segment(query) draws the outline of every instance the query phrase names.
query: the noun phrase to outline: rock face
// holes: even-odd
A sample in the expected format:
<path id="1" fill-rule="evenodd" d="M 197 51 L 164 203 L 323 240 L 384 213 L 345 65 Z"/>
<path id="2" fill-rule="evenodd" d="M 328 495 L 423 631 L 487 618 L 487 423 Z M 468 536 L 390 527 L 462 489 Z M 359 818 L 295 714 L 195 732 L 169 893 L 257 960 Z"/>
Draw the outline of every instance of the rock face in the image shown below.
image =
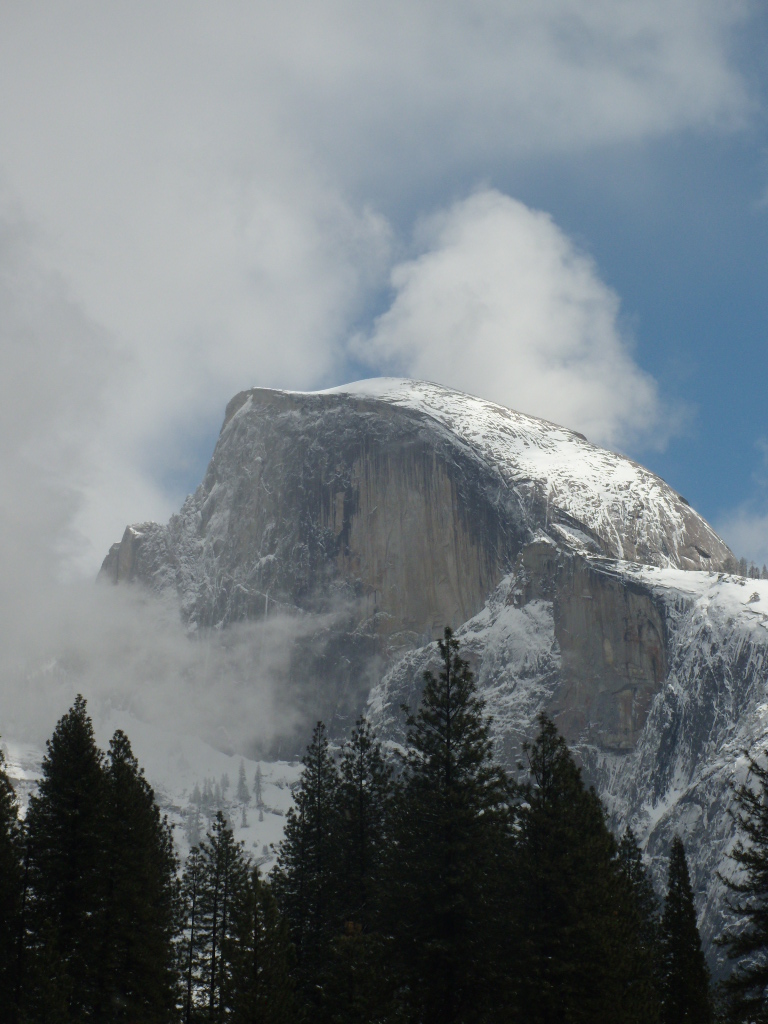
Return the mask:
<path id="1" fill-rule="evenodd" d="M 680 495 L 637 463 L 591 444 L 578 433 L 435 385 L 386 378 L 310 394 L 253 389 L 232 399 L 205 480 L 168 524 L 131 525 L 105 559 L 102 574 L 117 583 L 136 582 L 177 596 L 190 632 L 274 615 L 317 618 L 322 643 L 306 628 L 295 652 L 295 676 L 309 725 L 320 716 L 339 737 L 365 707 L 382 737 L 395 744 L 403 739 L 401 703 L 415 705 L 444 624 L 455 627 L 493 715 L 497 753 L 513 768 L 541 710 L 553 717 L 606 802 L 616 828 L 631 821 L 662 884 L 670 838 L 679 830 L 690 853 L 705 938 L 719 931 L 724 890 L 715 872 L 726 869 L 734 831 L 728 813 L 730 784 L 744 772 L 742 749 L 763 750 L 768 732 L 768 583 L 729 576 L 737 564 L 726 545 Z M 298 754 L 307 740 L 300 729 L 291 740 Z"/>
<path id="2" fill-rule="evenodd" d="M 651 703 L 667 675 L 664 616 L 648 592 L 626 580 L 606 573 L 598 562 L 541 541 L 524 549 L 518 564 L 516 599 L 525 604 L 534 596 L 552 600 L 554 640 L 560 652 L 560 681 L 546 710 L 570 742 L 583 741 L 605 750 L 632 751 L 644 726 Z"/>
<path id="3" fill-rule="evenodd" d="M 746 779 L 745 750 L 762 757 L 768 749 L 768 582 L 708 572 L 664 569 L 570 553 L 540 540 L 524 551 L 515 571 L 503 579 L 481 612 L 456 631 L 465 657 L 471 662 L 492 717 L 497 753 L 513 771 L 521 755 L 523 742 L 536 732 L 536 716 L 544 710 L 554 718 L 607 806 L 617 832 L 630 823 L 644 846 L 660 893 L 665 885 L 669 845 L 676 832 L 685 840 L 699 911 L 699 924 L 716 974 L 723 971 L 713 940 L 722 930 L 725 888 L 718 875 L 733 870 L 728 854 L 736 838 L 730 811 L 733 787 Z M 377 730 L 397 743 L 404 740 L 400 704 L 417 705 L 423 672 L 439 666 L 435 643 L 410 652 L 386 674 L 370 695 L 369 714 Z M 574 639 L 569 627 L 579 620 L 589 631 Z"/>
<path id="4" fill-rule="evenodd" d="M 523 546 L 541 531 L 565 547 L 662 566 L 725 569 L 733 555 L 708 525 L 664 482 L 630 460 L 601 449 L 574 432 L 435 385 L 384 379 L 310 395 L 257 389 L 239 394 L 229 404 L 221 434 L 203 484 L 167 526 L 144 524 L 130 527 L 105 560 L 103 572 L 115 581 L 140 580 L 156 589 L 176 589 L 186 620 L 193 626 L 221 625 L 267 613 L 269 605 L 316 611 L 355 601 L 359 620 L 375 619 L 375 633 L 401 644 L 437 634 L 446 623 L 455 627 L 477 612 L 504 574 L 510 572 Z"/>

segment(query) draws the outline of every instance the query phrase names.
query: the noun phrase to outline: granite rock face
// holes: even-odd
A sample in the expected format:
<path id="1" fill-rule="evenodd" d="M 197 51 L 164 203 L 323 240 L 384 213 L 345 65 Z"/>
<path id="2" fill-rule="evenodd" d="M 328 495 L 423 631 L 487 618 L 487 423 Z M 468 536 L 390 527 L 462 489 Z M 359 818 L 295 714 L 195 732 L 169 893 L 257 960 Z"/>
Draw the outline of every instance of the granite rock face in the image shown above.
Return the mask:
<path id="1" fill-rule="evenodd" d="M 311 394 L 256 389 L 236 395 L 228 407 L 221 434 L 203 483 L 166 526 L 145 523 L 129 527 L 104 561 L 103 573 L 116 582 L 139 580 L 157 590 L 175 590 L 190 626 L 218 626 L 262 615 L 272 607 L 317 611 L 355 602 L 359 621 L 372 621 L 374 632 L 396 646 L 437 635 L 446 623 L 455 627 L 476 613 L 524 548 L 540 531 L 564 547 L 663 566 L 725 569 L 733 555 L 708 525 L 664 482 L 630 460 L 601 449 L 574 432 L 435 385 L 387 379 Z"/>

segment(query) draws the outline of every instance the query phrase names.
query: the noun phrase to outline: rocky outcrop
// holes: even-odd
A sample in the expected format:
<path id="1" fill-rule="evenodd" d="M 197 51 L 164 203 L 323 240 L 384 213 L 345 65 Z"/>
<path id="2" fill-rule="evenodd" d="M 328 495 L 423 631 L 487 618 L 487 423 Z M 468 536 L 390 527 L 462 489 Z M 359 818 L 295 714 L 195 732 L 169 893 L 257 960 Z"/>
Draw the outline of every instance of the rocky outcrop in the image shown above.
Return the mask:
<path id="1" fill-rule="evenodd" d="M 630 823 L 642 841 L 660 892 L 664 889 L 671 838 L 678 833 L 686 843 L 702 933 L 715 971 L 723 971 L 713 939 L 722 931 L 725 888 L 720 876 L 734 870 L 728 855 L 736 836 L 730 812 L 733 788 L 746 778 L 745 750 L 761 758 L 768 748 L 768 582 L 706 572 L 654 568 L 568 552 L 541 538 L 522 551 L 515 572 L 504 578 L 481 612 L 456 631 L 463 652 L 471 662 L 492 719 L 497 754 L 514 773 L 524 743 L 536 733 L 536 716 L 543 711 L 553 716 L 608 808 L 615 831 Z M 404 739 L 400 703 L 417 706 L 424 670 L 439 667 L 435 643 L 414 651 L 391 668 L 371 693 L 369 713 L 377 729 L 397 744 Z"/>
<path id="2" fill-rule="evenodd" d="M 607 751 L 632 751 L 644 726 L 653 698 L 666 678 L 665 623 L 659 608 L 646 588 L 601 570 L 598 562 L 564 550 L 545 540 L 525 547 L 519 560 L 515 592 L 523 603 L 535 596 L 552 600 L 554 633 L 561 655 L 559 683 L 546 710 L 570 742 L 587 742 Z"/>
<path id="3" fill-rule="evenodd" d="M 510 742 L 510 734 L 529 739 L 537 712 L 545 711 L 573 747 L 594 747 L 604 752 L 623 753 L 633 751 L 644 729 L 651 705 L 667 679 L 666 615 L 663 604 L 648 586 L 615 572 L 614 563 L 569 552 L 543 537 L 522 549 L 514 572 L 504 580 L 484 610 L 459 630 L 465 653 L 477 673 L 494 716 L 503 724 L 496 730 L 511 768 L 520 756 L 519 745 Z M 417 705 L 424 670 L 437 668 L 437 650 L 432 644 L 413 653 L 396 665 L 371 695 L 372 713 L 382 734 L 403 741 L 400 708 L 402 704 Z M 536 680 L 535 710 L 524 713 L 512 695 L 529 688 L 531 679 Z"/>
<path id="4" fill-rule="evenodd" d="M 165 528 L 152 523 L 130 527 L 106 558 L 102 573 L 116 582 L 139 580 L 158 590 L 176 589 L 185 618 L 193 627 L 218 626 L 267 614 L 273 607 L 319 611 L 354 605 L 358 622 L 365 622 L 393 650 L 438 634 L 446 623 L 456 627 L 477 612 L 504 574 L 510 571 L 523 547 L 541 532 L 570 549 L 688 568 L 725 567 L 733 556 L 705 522 L 660 479 L 625 458 L 598 448 L 574 432 L 436 386 L 402 381 L 373 381 L 326 393 L 305 394 L 254 389 L 234 397 L 227 410 L 222 431 L 203 484 Z"/>

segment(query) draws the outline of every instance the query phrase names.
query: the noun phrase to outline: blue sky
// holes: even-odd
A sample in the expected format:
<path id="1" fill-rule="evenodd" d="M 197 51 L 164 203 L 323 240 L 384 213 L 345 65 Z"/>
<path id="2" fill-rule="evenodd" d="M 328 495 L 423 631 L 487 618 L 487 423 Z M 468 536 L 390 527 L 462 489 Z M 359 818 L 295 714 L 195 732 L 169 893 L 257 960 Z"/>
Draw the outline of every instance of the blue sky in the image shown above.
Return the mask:
<path id="1" fill-rule="evenodd" d="M 0 510 L 0 560 L 7 576 L 30 571 L 91 575 L 127 521 L 166 518 L 201 477 L 230 396 L 251 385 L 315 389 L 382 372 L 427 377 L 581 429 L 593 440 L 625 451 L 660 474 L 721 530 L 738 554 L 768 562 L 768 425 L 766 421 L 768 293 L 767 9 L 749 0 L 505 0 L 413 0 L 374 7 L 345 0 L 201 4 L 64 2 L 5 6 L 0 14 L 0 437 L 0 477 L 16 501 Z"/>
<path id="2" fill-rule="evenodd" d="M 742 134 L 710 137 L 691 135 L 601 154 L 578 165 L 550 167 L 544 182 L 519 180 L 514 190 L 524 201 L 551 211 L 560 225 L 592 252 L 604 280 L 619 293 L 638 363 L 655 377 L 667 402 L 685 405 L 689 418 L 661 451 L 631 443 L 627 450 L 678 488 L 709 520 L 723 525 L 738 504 L 747 503 L 755 516 L 766 507 L 764 450 L 761 445 L 767 432 L 768 356 L 768 210 L 765 182 L 768 168 L 764 115 L 762 111 Z M 736 531 L 733 544 L 747 540 Z"/>

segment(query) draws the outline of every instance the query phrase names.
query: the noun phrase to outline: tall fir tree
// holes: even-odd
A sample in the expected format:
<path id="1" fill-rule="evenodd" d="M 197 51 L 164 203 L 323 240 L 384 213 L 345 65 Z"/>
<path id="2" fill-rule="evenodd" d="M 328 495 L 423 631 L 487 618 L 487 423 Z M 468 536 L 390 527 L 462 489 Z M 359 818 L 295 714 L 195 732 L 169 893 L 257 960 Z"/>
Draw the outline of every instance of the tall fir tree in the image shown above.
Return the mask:
<path id="1" fill-rule="evenodd" d="M 748 754 L 749 773 L 746 781 L 736 789 L 733 816 L 740 834 L 731 856 L 738 869 L 735 876 L 722 879 L 730 890 L 729 907 L 737 923 L 727 928 L 719 941 L 734 962 L 734 967 L 724 986 L 729 1018 L 733 1021 L 754 1021 L 763 1024 L 768 1020 L 768 767 Z"/>
<path id="2" fill-rule="evenodd" d="M 272 876 L 272 887 L 281 912 L 287 921 L 297 953 L 298 971 L 303 990 L 310 1001 L 320 996 L 319 985 L 330 942 L 341 929 L 338 883 L 339 847 L 338 797 L 339 773 L 330 751 L 324 725 L 318 722 L 305 755 L 303 771 L 294 798 L 294 807 L 288 812 L 283 840 L 279 847 L 277 863 Z"/>
<path id="3" fill-rule="evenodd" d="M 413 1019 L 429 1024 L 449 1024 L 481 1019 L 484 1005 L 495 996 L 488 982 L 493 955 L 488 949 L 496 846 L 507 821 L 507 790 L 505 776 L 493 763 L 489 724 L 468 663 L 459 656 L 459 643 L 448 628 L 439 644 L 441 670 L 438 677 L 426 671 L 421 702 L 415 716 L 407 712 L 408 747 L 394 813 L 387 882 L 387 909 L 399 973 Z"/>
<path id="4" fill-rule="evenodd" d="M 292 972 L 294 967 L 295 954 L 286 923 L 281 918 L 269 886 L 259 878 L 258 868 L 250 871 L 245 887 L 233 908 L 232 926 L 224 946 L 224 955 L 228 965 L 224 996 L 229 1015 L 226 1019 L 232 1024 L 295 1024 L 300 1018 Z"/>
<path id="5" fill-rule="evenodd" d="M 250 801 L 250 793 L 246 778 L 244 763 L 242 757 L 240 762 L 237 787 L 235 796 L 238 804 L 241 808 L 241 827 L 247 827 L 247 820 L 246 809 Z"/>
<path id="6" fill-rule="evenodd" d="M 351 736 L 342 748 L 339 766 L 339 783 L 337 793 L 337 820 L 339 824 L 340 910 L 345 922 L 353 922 L 367 932 L 372 928 L 377 896 L 380 891 L 390 805 L 393 792 L 392 770 L 385 760 L 380 744 L 376 739 L 368 722 L 362 717 L 356 724 Z"/>
<path id="7" fill-rule="evenodd" d="M 660 1020 L 662 967 L 661 956 L 660 906 L 648 872 L 643 863 L 642 854 L 632 827 L 626 827 L 618 846 L 618 858 L 620 871 L 628 885 L 632 906 L 629 911 L 637 920 L 637 929 L 633 944 L 635 955 L 635 965 L 628 982 L 638 1003 L 644 1007 L 643 1016 L 649 1023 Z"/>
<path id="8" fill-rule="evenodd" d="M 240 905 L 246 897 L 248 878 L 248 862 L 242 845 L 236 842 L 222 812 L 218 811 L 207 836 L 200 848 L 200 883 L 197 933 L 198 948 L 195 960 L 197 967 L 196 979 L 197 1005 L 205 1008 L 205 1020 L 220 1022 L 226 1020 L 230 1010 L 226 998 L 232 969 L 227 951 L 233 927 L 238 918 Z"/>
<path id="9" fill-rule="evenodd" d="M 713 1017 L 710 993 L 710 979 L 696 922 L 696 913 L 683 842 L 677 834 L 671 843 L 668 885 L 661 925 L 661 945 L 663 961 L 662 1024 L 711 1024 Z"/>
<path id="10" fill-rule="evenodd" d="M 128 1023 L 138 1019 L 150 1024 L 164 1024 L 174 1018 L 177 1001 L 174 953 L 178 893 L 176 879 L 177 864 L 170 827 L 160 815 L 152 789 L 144 777 L 125 734 L 118 729 L 111 741 L 107 757 L 104 805 L 104 860 L 102 866 L 105 887 L 100 950 L 98 960 L 100 976 L 100 1019 Z"/>
<path id="11" fill-rule="evenodd" d="M 18 816 L 18 808 L 14 790 L 5 768 L 4 754 L 0 748 L 0 1006 L 5 1007 L 8 1024 L 16 1024 L 18 1017 L 23 950 L 22 939 L 23 874 L 21 828 Z"/>
<path id="12" fill-rule="evenodd" d="M 383 879 L 389 833 L 390 808 L 393 792 L 392 769 L 386 762 L 380 745 L 366 720 L 361 718 L 341 750 L 335 814 L 338 829 L 334 889 L 338 894 L 338 922 L 336 934 L 327 951 L 323 975 L 323 1001 L 317 1012 L 321 1019 L 333 1022 L 349 1019 L 383 1020 L 392 995 L 386 964 L 387 941 L 379 929 L 382 899 L 386 898 Z"/>
<path id="13" fill-rule="evenodd" d="M 104 817 L 105 777 L 103 757 L 96 744 L 84 697 L 78 695 L 71 709 L 59 720 L 42 763 L 42 776 L 37 794 L 31 798 L 26 822 L 31 893 L 29 954 L 26 960 L 34 976 L 26 978 L 27 1016 L 35 1017 L 44 1001 L 56 1006 L 56 1015 L 73 1024 L 99 1020 L 99 959 L 104 922 L 105 821 Z M 56 965 L 55 993 L 48 972 L 52 960 Z"/>
<path id="14" fill-rule="evenodd" d="M 616 844 L 606 825 L 605 812 L 595 792 L 586 788 L 568 747 L 549 717 L 540 715 L 538 738 L 527 747 L 527 777 L 521 785 L 515 849 L 509 876 L 512 889 L 508 956 L 513 975 L 510 1000 L 520 1019 L 530 1024 L 557 1024 L 575 1021 L 608 1024 L 647 1021 L 645 1001 L 628 983 L 636 968 L 636 941 L 638 922 L 629 885 L 619 866 Z"/>

